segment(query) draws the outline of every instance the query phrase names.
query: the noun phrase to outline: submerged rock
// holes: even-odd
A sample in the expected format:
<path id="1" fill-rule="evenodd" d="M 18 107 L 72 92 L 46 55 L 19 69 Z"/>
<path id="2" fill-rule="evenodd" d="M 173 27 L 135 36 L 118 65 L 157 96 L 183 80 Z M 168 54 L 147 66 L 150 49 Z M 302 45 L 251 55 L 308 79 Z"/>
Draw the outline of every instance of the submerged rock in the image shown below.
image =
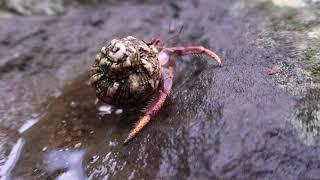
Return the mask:
<path id="1" fill-rule="evenodd" d="M 12 152 L 20 147 L 21 151 L 16 156 L 17 161 L 8 172 L 12 178 L 35 179 L 55 178 L 122 179 L 269 179 L 319 179 L 320 154 L 319 133 L 319 52 L 319 32 L 320 22 L 318 1 L 296 1 L 292 5 L 287 1 L 269 0 L 249 1 L 215 0 L 168 3 L 164 2 L 157 5 L 120 5 L 93 7 L 70 12 L 59 17 L 14 17 L 0 20 L 0 99 L 1 129 L 8 129 L 18 134 L 13 139 L 3 138 Z M 217 52 L 223 60 L 223 67 L 217 66 L 206 57 L 185 57 L 177 59 L 177 69 L 175 81 L 171 96 L 165 106 L 137 138 L 124 147 L 122 143 L 133 124 L 141 114 L 140 109 L 120 111 L 109 107 L 98 108 L 93 90 L 88 84 L 88 70 L 93 61 L 94 55 L 105 42 L 113 38 L 131 35 L 147 40 L 159 35 L 163 40 L 170 39 L 173 27 L 181 24 L 185 27 L 178 38 L 173 38 L 173 42 L 165 42 L 169 46 L 173 44 L 201 44 Z M 0 150 L 4 162 L 8 161 L 8 151 Z M 61 163 L 66 156 L 71 157 L 66 160 L 71 166 Z M 6 137 L 9 131 L 2 131 Z M 13 145 L 20 140 L 20 146 Z"/>

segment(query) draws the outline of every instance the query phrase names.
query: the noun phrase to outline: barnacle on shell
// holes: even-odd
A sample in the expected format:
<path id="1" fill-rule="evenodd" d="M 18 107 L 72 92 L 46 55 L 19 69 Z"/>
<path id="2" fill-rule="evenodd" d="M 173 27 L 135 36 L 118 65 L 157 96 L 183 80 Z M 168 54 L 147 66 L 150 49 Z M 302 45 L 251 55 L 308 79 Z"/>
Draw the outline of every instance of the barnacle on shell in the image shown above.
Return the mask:
<path id="1" fill-rule="evenodd" d="M 95 87 L 97 96 L 100 100 L 109 104 L 120 106 L 131 106 L 143 102 L 153 94 L 157 88 L 159 84 L 161 76 L 159 60 L 157 58 L 158 53 L 157 49 L 149 46 L 144 42 L 132 36 L 120 39 L 114 39 L 101 48 L 100 52 L 98 52 L 96 56 L 90 72 L 91 75 L 90 80 L 91 84 Z"/>

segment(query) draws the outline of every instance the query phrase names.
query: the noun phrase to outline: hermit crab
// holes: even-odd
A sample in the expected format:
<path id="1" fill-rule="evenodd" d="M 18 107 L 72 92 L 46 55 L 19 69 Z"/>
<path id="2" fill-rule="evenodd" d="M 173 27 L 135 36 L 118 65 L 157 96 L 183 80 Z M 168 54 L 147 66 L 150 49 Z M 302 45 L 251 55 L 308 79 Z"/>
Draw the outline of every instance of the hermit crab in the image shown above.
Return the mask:
<path id="1" fill-rule="evenodd" d="M 199 54 L 205 54 L 214 59 L 221 65 L 221 61 L 218 55 L 210 50 L 200 46 L 172 47 L 165 47 L 160 45 L 160 39 L 154 39 L 148 43 L 131 36 L 120 39 L 114 39 L 103 46 L 96 56 L 90 72 L 90 82 L 95 89 L 97 98 L 104 103 L 123 108 L 131 107 L 144 102 L 149 102 L 143 116 L 137 122 L 123 143 L 128 142 L 136 136 L 150 120 L 161 108 L 169 95 L 172 87 L 175 68 L 175 60 L 174 56 L 179 56 Z"/>

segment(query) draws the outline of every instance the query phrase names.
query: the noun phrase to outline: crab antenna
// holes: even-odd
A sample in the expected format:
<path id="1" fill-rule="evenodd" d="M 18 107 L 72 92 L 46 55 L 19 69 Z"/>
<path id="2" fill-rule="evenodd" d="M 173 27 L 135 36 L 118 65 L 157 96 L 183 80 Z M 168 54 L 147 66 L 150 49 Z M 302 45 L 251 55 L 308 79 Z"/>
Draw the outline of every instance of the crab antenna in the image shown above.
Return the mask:
<path id="1" fill-rule="evenodd" d="M 179 40 L 179 37 L 183 30 L 184 26 L 182 25 L 179 29 L 178 33 L 177 31 L 172 32 L 175 33 L 170 37 L 164 41 L 166 43 L 164 44 L 169 44 L 171 40 L 175 39 L 175 38 Z"/>

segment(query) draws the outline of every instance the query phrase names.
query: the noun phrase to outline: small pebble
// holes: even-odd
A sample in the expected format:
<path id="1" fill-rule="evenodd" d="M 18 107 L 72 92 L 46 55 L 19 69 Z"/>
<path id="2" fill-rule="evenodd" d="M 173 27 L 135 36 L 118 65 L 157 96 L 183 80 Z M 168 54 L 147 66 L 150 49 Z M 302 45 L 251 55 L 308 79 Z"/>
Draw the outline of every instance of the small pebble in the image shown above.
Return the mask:
<path id="1" fill-rule="evenodd" d="M 110 147 L 115 147 L 116 145 L 116 143 L 112 141 L 110 141 L 109 144 Z"/>
<path id="2" fill-rule="evenodd" d="M 98 108 L 99 112 L 100 115 L 111 114 L 111 110 L 112 110 L 110 105 L 102 105 Z"/>
<path id="3" fill-rule="evenodd" d="M 176 31 L 176 27 L 172 24 L 170 24 L 169 29 L 169 33 L 174 33 Z"/>
<path id="4" fill-rule="evenodd" d="M 121 109 L 117 109 L 115 112 L 115 114 L 120 114 L 124 111 Z"/>
<path id="5" fill-rule="evenodd" d="M 83 143 L 78 143 L 74 145 L 74 148 L 80 148 L 82 144 Z"/>
<path id="6" fill-rule="evenodd" d="M 280 71 L 279 67 L 275 66 L 274 66 L 269 70 L 268 75 L 274 75 L 280 72 Z"/>
<path id="7" fill-rule="evenodd" d="M 78 105 L 75 101 L 71 101 L 70 105 L 72 108 L 76 108 Z"/>

